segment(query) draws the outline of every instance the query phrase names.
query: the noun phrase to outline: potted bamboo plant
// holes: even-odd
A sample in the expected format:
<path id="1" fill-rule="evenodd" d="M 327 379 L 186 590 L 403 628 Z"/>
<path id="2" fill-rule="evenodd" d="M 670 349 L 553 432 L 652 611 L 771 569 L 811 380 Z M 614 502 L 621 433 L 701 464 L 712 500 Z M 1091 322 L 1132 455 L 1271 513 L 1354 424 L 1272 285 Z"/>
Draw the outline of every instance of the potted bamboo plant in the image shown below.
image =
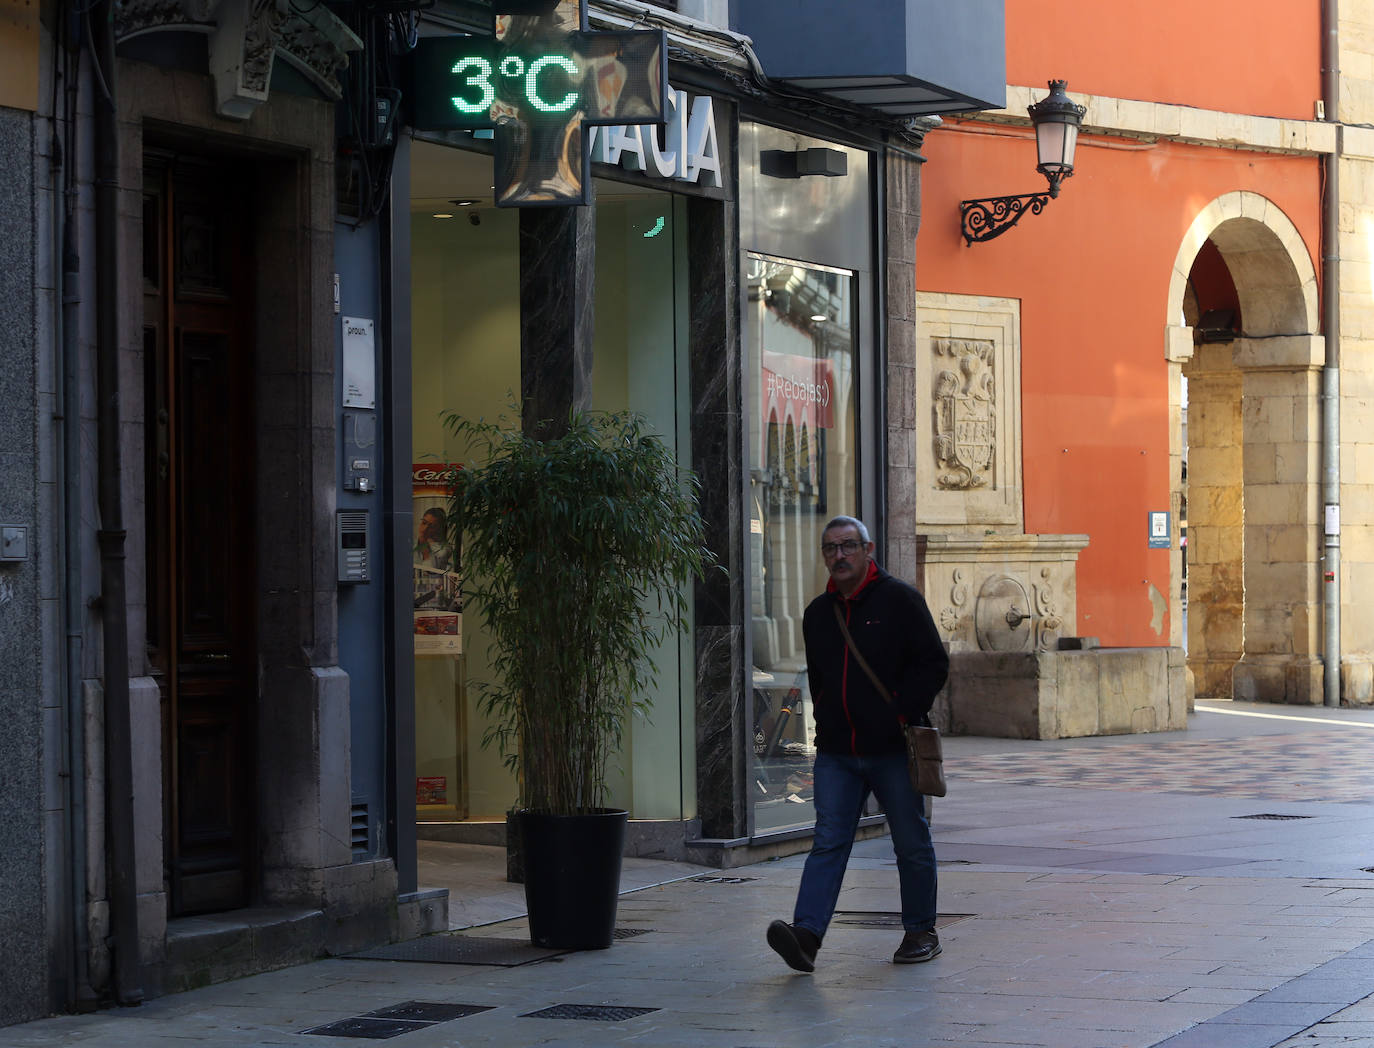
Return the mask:
<path id="1" fill-rule="evenodd" d="M 536 945 L 575 949 L 606 948 L 612 941 L 627 812 L 607 807 L 609 762 L 620 748 L 630 714 L 646 708 L 645 691 L 655 680 L 652 651 L 688 624 L 684 584 L 702 573 L 711 561 L 697 507 L 695 478 L 678 469 L 672 450 L 634 413 L 576 412 L 563 433 L 542 440 L 514 426 L 449 415 L 445 424 L 470 453 L 451 490 L 450 518 L 463 552 L 465 606 L 477 613 L 493 648 L 492 679 L 478 682 L 480 709 L 491 719 L 482 744 L 497 745 L 520 785 L 516 814 L 532 940 Z"/>

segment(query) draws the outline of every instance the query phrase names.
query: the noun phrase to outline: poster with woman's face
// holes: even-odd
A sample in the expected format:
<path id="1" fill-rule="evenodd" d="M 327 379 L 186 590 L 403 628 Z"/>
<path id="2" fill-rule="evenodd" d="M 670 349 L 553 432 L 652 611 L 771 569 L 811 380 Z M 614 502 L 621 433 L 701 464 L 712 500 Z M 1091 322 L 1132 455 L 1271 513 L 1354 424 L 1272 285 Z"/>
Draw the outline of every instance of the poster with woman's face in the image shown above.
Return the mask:
<path id="1" fill-rule="evenodd" d="M 416 534 L 412 550 L 414 649 L 416 654 L 457 655 L 462 653 L 462 602 L 460 552 L 450 533 L 448 517 L 448 489 L 457 466 L 428 463 L 413 464 L 413 506 Z"/>

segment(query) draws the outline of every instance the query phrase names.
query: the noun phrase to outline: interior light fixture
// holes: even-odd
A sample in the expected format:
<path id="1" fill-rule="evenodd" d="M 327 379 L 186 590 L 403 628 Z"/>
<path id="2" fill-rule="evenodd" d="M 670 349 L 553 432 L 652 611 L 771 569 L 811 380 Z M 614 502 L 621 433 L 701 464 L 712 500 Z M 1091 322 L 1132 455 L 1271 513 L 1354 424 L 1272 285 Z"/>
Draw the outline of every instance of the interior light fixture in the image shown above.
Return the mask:
<path id="1" fill-rule="evenodd" d="M 1045 176 L 1049 185 L 1048 192 L 966 200 L 960 203 L 962 233 L 968 246 L 995 238 L 1014 226 L 1026 212 L 1039 214 L 1051 199 L 1058 197 L 1062 180 L 1072 176 L 1078 131 L 1087 106 L 1074 103 L 1066 94 L 1066 80 L 1050 80 L 1050 94 L 1040 102 L 1028 105 L 1028 113 L 1035 129 L 1037 145 L 1037 170 Z"/>
<path id="2" fill-rule="evenodd" d="M 436 212 L 431 216 L 436 219 L 450 219 L 455 216 L 451 213 L 445 212 Z"/>
<path id="3" fill-rule="evenodd" d="M 829 319 L 827 315 L 821 314 L 813 314 L 810 318 L 811 321 L 815 323 L 820 323 L 827 322 Z"/>

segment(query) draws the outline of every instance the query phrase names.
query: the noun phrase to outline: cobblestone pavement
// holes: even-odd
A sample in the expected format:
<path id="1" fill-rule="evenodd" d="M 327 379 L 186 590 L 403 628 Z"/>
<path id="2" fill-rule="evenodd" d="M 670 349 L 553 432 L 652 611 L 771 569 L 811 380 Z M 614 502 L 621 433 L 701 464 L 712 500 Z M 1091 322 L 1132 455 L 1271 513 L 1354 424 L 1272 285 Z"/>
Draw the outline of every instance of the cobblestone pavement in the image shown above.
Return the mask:
<path id="1" fill-rule="evenodd" d="M 1054 741 L 948 738 L 950 796 L 935 802 L 934 829 L 940 861 L 942 955 L 926 965 L 894 966 L 896 875 L 885 838 L 856 845 L 837 914 L 812 975 L 793 974 L 763 943 L 768 920 L 789 915 L 804 857 L 796 856 L 729 871 L 639 863 L 633 868 L 641 888 L 622 896 L 618 921 L 623 935 L 610 950 L 548 956 L 529 947 L 524 917 L 507 917 L 460 933 L 467 947 L 504 963 L 442 963 L 334 958 L 148 1002 L 138 1008 L 50 1019 L 0 1030 L 0 1046 L 121 1048 L 166 1045 L 330 1047 L 385 1033 L 404 1048 L 635 1045 L 735 1048 L 946 1045 L 968 1048 L 1302 1048 L 1374 1044 L 1374 810 L 1369 798 L 1374 712 L 1200 703 L 1186 733 Z M 500 851 L 453 866 L 451 890 L 498 903 Z M 442 876 L 444 850 L 435 849 L 425 868 Z"/>

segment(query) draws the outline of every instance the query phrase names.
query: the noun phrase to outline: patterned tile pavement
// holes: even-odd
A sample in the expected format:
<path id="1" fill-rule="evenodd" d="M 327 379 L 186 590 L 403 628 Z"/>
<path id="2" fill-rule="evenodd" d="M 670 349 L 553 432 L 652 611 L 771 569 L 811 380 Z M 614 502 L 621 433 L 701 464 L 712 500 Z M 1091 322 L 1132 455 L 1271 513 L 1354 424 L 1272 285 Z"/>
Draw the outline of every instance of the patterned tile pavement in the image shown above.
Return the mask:
<path id="1" fill-rule="evenodd" d="M 1053 786 L 1108 790 L 1186 793 L 1285 801 L 1369 802 L 1374 799 L 1374 731 L 1322 732 L 1229 739 L 1151 740 L 1148 745 L 1095 746 L 956 757 L 946 753 L 946 770 L 950 780 L 966 779 L 1032 786 Z"/>

